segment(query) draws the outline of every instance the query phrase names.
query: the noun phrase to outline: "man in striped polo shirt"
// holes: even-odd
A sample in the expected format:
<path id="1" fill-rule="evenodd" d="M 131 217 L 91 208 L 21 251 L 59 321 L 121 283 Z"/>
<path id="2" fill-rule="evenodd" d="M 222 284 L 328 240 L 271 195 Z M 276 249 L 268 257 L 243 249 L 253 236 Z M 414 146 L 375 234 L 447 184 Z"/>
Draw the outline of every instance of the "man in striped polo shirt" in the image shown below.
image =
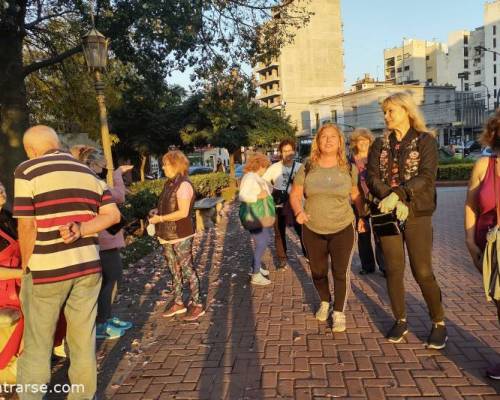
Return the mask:
<path id="1" fill-rule="evenodd" d="M 96 391 L 97 381 L 95 350 L 95 323 L 98 295 L 101 283 L 101 272 L 97 233 L 120 221 L 120 214 L 112 199 L 109 191 L 88 167 L 76 160 L 68 153 L 61 151 L 58 137 L 54 130 L 46 126 L 39 125 L 31 128 L 24 134 L 23 143 L 29 160 L 19 165 L 15 172 L 14 216 L 19 219 L 19 240 L 22 257 L 23 274 L 20 297 L 25 318 L 24 349 L 18 364 L 18 383 L 29 387 L 30 391 L 19 394 L 21 399 L 42 399 L 43 393 L 35 385 L 46 385 L 50 380 L 50 364 L 54 332 L 62 308 L 67 321 L 66 337 L 71 361 L 68 375 L 71 383 L 79 385 L 83 390 L 69 394 L 69 399 L 92 399 Z"/>

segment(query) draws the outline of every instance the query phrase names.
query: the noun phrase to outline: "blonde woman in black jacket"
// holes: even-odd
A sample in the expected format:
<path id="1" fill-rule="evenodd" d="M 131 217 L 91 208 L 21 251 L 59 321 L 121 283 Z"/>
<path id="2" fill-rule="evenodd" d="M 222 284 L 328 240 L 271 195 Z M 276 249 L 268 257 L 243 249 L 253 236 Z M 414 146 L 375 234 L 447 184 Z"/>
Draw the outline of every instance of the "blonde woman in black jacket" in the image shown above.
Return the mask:
<path id="1" fill-rule="evenodd" d="M 436 195 L 435 184 L 438 162 L 438 151 L 436 139 L 426 128 L 424 119 L 410 94 L 403 92 L 390 95 L 382 104 L 387 130 L 383 136 L 375 140 L 368 158 L 367 184 L 371 193 L 380 200 L 379 208 L 382 213 L 395 211 L 399 221 L 406 221 L 404 231 L 398 235 L 386 236 L 381 237 L 381 245 L 386 264 L 387 286 L 393 312 L 396 322 L 387 335 L 388 340 L 395 343 L 402 341 L 408 331 L 406 319 L 404 281 L 405 257 L 405 243 L 413 276 L 419 285 L 429 310 L 432 321 L 432 328 L 428 341 L 428 348 L 441 349 L 446 345 L 447 337 L 440 289 L 434 275 L 432 267 L 432 215 L 436 207 Z"/>

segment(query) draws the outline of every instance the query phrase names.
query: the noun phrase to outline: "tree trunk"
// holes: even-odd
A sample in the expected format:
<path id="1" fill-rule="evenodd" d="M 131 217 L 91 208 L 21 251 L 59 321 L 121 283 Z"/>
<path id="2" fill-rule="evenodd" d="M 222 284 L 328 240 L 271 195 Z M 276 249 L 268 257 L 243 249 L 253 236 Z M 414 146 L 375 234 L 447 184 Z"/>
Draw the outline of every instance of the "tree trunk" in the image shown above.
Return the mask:
<path id="1" fill-rule="evenodd" d="M 13 172 L 17 165 L 26 158 L 22 144 L 22 134 L 27 129 L 29 122 L 26 93 L 24 78 L 22 48 L 23 50 L 23 38 L 21 34 L 10 29 L 6 29 L 3 24 L 0 28 L 0 62 L 0 158 L 1 162 L 0 179 L 5 185 L 11 199 L 13 195 Z"/>
<path id="2" fill-rule="evenodd" d="M 230 154 L 230 188 L 236 188 L 235 166 L 235 152 L 234 152 Z"/>
<path id="3" fill-rule="evenodd" d="M 141 182 L 144 182 L 145 180 L 145 171 L 147 160 L 147 154 L 141 154 L 140 157 L 141 157 L 140 172 L 140 176 Z"/>

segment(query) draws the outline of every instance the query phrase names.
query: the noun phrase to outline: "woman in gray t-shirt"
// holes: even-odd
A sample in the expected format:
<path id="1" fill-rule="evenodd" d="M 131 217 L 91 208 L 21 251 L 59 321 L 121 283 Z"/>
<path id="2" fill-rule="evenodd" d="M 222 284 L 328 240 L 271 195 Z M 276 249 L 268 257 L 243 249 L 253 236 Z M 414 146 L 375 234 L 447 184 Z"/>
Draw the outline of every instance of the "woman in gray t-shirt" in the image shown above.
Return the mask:
<path id="1" fill-rule="evenodd" d="M 346 156 L 344 135 L 335 124 L 325 124 L 318 131 L 313 141 L 310 159 L 300 168 L 295 177 L 290 198 L 291 204 L 298 223 L 303 224 L 303 239 L 310 261 L 310 266 L 314 284 L 321 299 L 321 305 L 315 316 L 319 321 L 326 321 L 330 311 L 331 295 L 328 280 L 328 257 L 331 258 L 332 270 L 334 281 L 333 332 L 343 332 L 346 328 L 344 309 L 347 302 L 351 261 L 356 241 L 355 219 L 351 204 L 351 199 L 359 213 L 363 214 L 363 206 L 357 183 L 357 169 L 349 163 Z M 364 222 L 361 218 L 357 230 L 362 233 L 365 229 Z"/>

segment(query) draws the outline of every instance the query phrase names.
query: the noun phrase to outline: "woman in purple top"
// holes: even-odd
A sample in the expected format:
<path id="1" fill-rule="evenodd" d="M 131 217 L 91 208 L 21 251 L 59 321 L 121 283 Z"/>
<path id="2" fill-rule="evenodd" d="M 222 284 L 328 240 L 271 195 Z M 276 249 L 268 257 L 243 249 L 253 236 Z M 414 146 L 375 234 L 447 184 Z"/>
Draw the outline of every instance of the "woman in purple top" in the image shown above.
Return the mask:
<path id="1" fill-rule="evenodd" d="M 376 264 L 378 264 L 380 271 L 385 275 L 383 256 L 379 238 L 374 235 L 372 240 L 372 233 L 370 221 L 370 209 L 369 205 L 372 198 L 366 182 L 368 156 L 369 150 L 374 140 L 374 137 L 370 130 L 365 128 L 356 128 L 350 137 L 351 163 L 357 167 L 358 173 L 358 188 L 363 200 L 364 208 L 364 214 L 360 215 L 355 209 L 356 220 L 363 219 L 366 227 L 365 232 L 358 234 L 358 251 L 361 262 L 361 268 L 360 275 L 369 274 L 375 272 Z"/>
<path id="2" fill-rule="evenodd" d="M 496 180 L 496 191 L 500 197 L 500 164 L 497 157 L 500 153 L 500 112 L 498 112 L 488 120 L 485 130 L 480 139 L 481 143 L 490 147 L 493 153 L 492 157 L 483 157 L 477 160 L 474 166 L 469 183 L 465 208 L 465 221 L 466 243 L 474 264 L 477 269 L 482 273 L 482 256 L 486 246 L 486 235 L 489 229 L 500 223 L 497 219 L 495 185 Z M 497 364 L 487 370 L 487 375 L 493 379 L 500 379 L 500 364 Z M 498 315 L 500 321 L 500 303 L 496 303 Z"/>

